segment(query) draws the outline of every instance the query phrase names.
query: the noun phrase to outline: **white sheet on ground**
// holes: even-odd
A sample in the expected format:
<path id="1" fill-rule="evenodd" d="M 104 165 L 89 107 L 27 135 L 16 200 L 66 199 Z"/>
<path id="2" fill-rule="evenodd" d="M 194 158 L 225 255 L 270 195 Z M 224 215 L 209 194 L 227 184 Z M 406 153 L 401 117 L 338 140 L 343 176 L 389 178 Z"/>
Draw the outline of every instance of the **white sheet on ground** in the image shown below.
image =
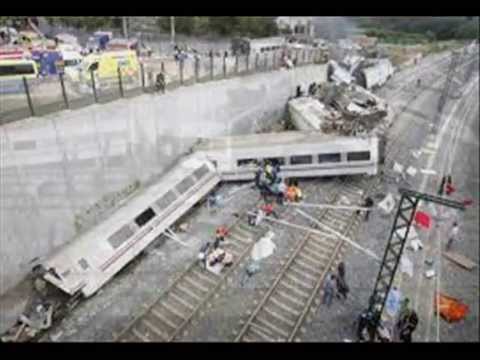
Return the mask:
<path id="1" fill-rule="evenodd" d="M 389 193 L 382 201 L 378 203 L 378 207 L 383 210 L 386 214 L 390 214 L 394 208 L 395 206 L 395 201 L 391 193 Z"/>
<path id="2" fill-rule="evenodd" d="M 270 230 L 266 235 L 256 242 L 252 248 L 251 257 L 253 261 L 258 261 L 271 255 L 275 251 L 276 246 L 272 240 L 275 234 Z"/>
<path id="3" fill-rule="evenodd" d="M 398 173 L 402 173 L 404 169 L 404 166 L 396 162 L 395 161 L 393 168 L 394 171 Z"/>
<path id="4" fill-rule="evenodd" d="M 389 315 L 393 317 L 395 317 L 399 310 L 402 296 L 401 292 L 397 289 L 392 288 L 389 293 L 387 297 L 386 306 L 386 310 Z"/>
<path id="5" fill-rule="evenodd" d="M 400 268 L 402 273 L 406 273 L 409 277 L 413 277 L 413 264 L 411 260 L 407 257 L 404 255 L 401 259 L 400 264 Z"/>
<path id="6" fill-rule="evenodd" d="M 413 177 L 416 175 L 417 171 L 417 169 L 411 166 L 409 166 L 407 170 L 406 169 L 407 174 Z"/>

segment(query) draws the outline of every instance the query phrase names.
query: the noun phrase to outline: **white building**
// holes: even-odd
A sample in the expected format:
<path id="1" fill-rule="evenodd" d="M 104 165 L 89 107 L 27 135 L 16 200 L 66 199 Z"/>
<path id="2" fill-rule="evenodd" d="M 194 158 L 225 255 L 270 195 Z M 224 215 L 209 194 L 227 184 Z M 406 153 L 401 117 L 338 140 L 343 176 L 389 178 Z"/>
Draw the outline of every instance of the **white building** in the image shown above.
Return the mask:
<path id="1" fill-rule="evenodd" d="M 314 32 L 313 17 L 288 17 L 284 16 L 282 17 L 277 17 L 276 22 L 277 25 L 280 30 L 288 30 L 292 34 L 301 34 L 310 36 L 314 37 Z"/>

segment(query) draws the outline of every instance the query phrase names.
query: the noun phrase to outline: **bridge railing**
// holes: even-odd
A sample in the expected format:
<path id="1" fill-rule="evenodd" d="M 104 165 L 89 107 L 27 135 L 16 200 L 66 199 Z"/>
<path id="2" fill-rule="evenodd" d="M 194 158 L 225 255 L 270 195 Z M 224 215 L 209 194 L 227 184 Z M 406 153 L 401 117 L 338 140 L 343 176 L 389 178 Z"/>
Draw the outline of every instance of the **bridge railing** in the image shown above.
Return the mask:
<path id="1" fill-rule="evenodd" d="M 183 86 L 264 72 L 279 70 L 284 67 L 281 50 L 255 54 L 232 56 L 225 53 L 211 53 L 201 56 L 189 57 L 180 61 L 168 58 L 143 61 L 137 74 L 128 74 L 119 70 L 116 75 L 109 78 L 101 78 L 97 71 L 82 74 L 74 79 L 66 74 L 62 74 L 33 79 L 21 79 L 13 81 L 0 81 L 0 125 L 32 116 L 40 116 L 68 109 L 76 109 L 96 103 L 104 103 L 119 99 L 132 97 L 147 93 L 161 93 Z M 319 49 L 304 49 L 294 52 L 293 57 L 296 67 L 316 63 L 323 63 L 327 61 L 325 54 Z M 157 77 L 160 73 L 164 75 L 165 83 L 165 89 L 157 85 Z"/>

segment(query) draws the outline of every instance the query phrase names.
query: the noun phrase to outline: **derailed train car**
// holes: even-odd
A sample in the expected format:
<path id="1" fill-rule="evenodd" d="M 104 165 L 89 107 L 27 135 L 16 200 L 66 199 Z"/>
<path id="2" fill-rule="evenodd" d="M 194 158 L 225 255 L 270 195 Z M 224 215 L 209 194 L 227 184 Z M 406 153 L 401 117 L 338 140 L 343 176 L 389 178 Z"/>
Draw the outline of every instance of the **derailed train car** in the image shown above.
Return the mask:
<path id="1" fill-rule="evenodd" d="M 357 79 L 357 83 L 367 89 L 372 89 L 377 88 L 382 86 L 390 79 L 394 72 L 394 68 L 389 59 L 381 59 L 375 61 L 373 65 L 366 67 L 362 68 L 358 73 Z"/>
<path id="2" fill-rule="evenodd" d="M 268 161 L 279 163 L 282 177 L 308 178 L 312 177 L 353 175 L 360 174 L 375 175 L 378 171 L 378 166 L 383 160 L 383 151 L 376 136 L 366 137 L 354 137 L 323 134 L 317 131 L 289 131 L 289 132 L 222 137 L 203 141 L 194 147 L 197 152 L 203 154 L 214 163 L 221 174 L 222 180 L 230 181 L 253 180 L 259 162 Z"/>
<path id="3" fill-rule="evenodd" d="M 105 221 L 61 248 L 41 263 L 37 269 L 45 280 L 57 288 L 72 296 L 80 293 L 85 297 L 91 296 L 149 245 L 152 241 L 166 230 L 216 186 L 219 182 L 220 178 L 212 163 L 199 154 L 193 154 L 181 160 L 156 184 L 137 196 L 119 209 L 109 218 Z"/>

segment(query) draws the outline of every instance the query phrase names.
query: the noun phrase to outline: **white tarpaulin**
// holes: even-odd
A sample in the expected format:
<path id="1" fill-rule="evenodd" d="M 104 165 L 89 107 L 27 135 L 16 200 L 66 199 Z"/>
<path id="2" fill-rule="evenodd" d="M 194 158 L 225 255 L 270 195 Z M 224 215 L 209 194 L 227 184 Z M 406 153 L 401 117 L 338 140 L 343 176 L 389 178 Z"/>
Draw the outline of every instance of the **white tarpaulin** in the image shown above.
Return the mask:
<path id="1" fill-rule="evenodd" d="M 407 170 L 406 169 L 407 174 L 413 177 L 416 175 L 417 171 L 417 169 L 411 166 L 409 166 Z"/>
<path id="2" fill-rule="evenodd" d="M 393 168 L 394 171 L 398 173 L 402 173 L 404 169 L 403 165 L 399 164 L 400 163 L 395 162 Z"/>
<path id="3" fill-rule="evenodd" d="M 389 193 L 382 201 L 378 203 L 378 207 L 383 210 L 386 214 L 390 214 L 394 208 L 395 204 L 395 201 L 391 193 Z"/>
<path id="4" fill-rule="evenodd" d="M 418 239 L 418 234 L 415 229 L 414 227 L 410 227 L 407 240 L 414 241 L 412 240 Z M 401 237 L 403 237 L 405 236 L 406 228 L 407 227 L 397 230 L 397 234 Z"/>
<path id="5" fill-rule="evenodd" d="M 415 252 L 419 250 L 423 249 L 423 245 L 421 241 L 418 239 L 414 239 L 413 241 L 412 239 L 408 247 L 408 248 L 414 251 Z"/>
<path id="6" fill-rule="evenodd" d="M 413 264 L 410 259 L 406 258 L 408 257 L 403 256 L 401 259 L 400 265 L 401 271 L 402 273 L 406 273 L 409 277 L 413 277 Z"/>
<path id="7" fill-rule="evenodd" d="M 254 244 L 253 249 L 252 247 L 251 257 L 253 261 L 258 261 L 271 255 L 274 251 L 276 246 L 272 240 L 275 234 L 270 230 L 267 234 Z"/>

